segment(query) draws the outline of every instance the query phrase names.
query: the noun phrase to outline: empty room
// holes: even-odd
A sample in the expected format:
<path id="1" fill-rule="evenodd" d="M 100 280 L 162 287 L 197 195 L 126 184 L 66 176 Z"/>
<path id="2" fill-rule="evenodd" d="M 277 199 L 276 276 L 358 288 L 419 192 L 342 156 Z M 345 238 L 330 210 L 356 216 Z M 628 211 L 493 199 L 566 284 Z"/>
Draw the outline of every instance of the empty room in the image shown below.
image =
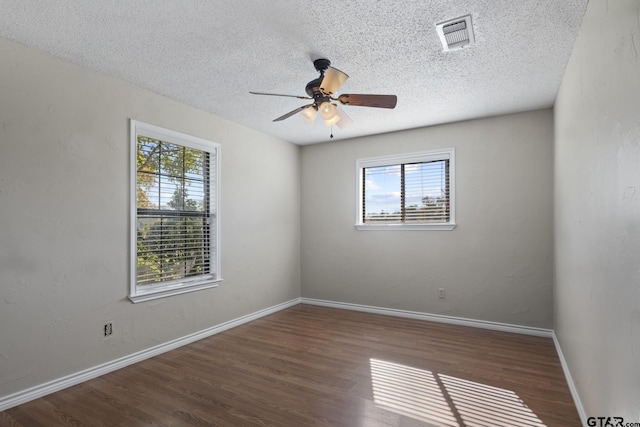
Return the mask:
<path id="1" fill-rule="evenodd" d="M 0 8 L 0 426 L 471 426 L 640 426 L 640 4 L 637 0 L 407 1 L 304 2 L 124 1 L 102 2 L 2 0 Z"/>

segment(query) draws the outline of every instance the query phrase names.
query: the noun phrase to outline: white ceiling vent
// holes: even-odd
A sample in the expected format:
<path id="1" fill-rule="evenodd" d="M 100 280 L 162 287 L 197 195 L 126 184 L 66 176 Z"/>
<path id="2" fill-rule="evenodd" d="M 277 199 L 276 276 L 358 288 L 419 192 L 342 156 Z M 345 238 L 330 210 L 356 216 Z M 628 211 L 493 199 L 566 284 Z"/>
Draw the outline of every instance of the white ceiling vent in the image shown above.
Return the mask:
<path id="1" fill-rule="evenodd" d="M 436 29 L 442 43 L 444 51 L 447 51 L 459 49 L 466 47 L 474 43 L 474 37 L 472 24 L 470 15 L 461 17 L 436 24 Z"/>

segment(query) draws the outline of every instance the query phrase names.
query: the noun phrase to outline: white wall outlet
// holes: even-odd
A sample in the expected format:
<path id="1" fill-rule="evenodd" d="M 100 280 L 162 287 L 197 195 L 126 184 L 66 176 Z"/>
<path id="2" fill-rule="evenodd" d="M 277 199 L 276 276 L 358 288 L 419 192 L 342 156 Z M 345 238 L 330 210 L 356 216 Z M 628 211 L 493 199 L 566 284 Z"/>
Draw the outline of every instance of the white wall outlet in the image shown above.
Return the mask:
<path id="1" fill-rule="evenodd" d="M 112 335 L 113 331 L 112 322 L 106 322 L 104 325 L 104 336 L 107 337 Z"/>
<path id="2" fill-rule="evenodd" d="M 445 289 L 443 288 L 439 288 L 438 291 L 438 298 L 441 299 L 445 299 L 446 297 Z"/>

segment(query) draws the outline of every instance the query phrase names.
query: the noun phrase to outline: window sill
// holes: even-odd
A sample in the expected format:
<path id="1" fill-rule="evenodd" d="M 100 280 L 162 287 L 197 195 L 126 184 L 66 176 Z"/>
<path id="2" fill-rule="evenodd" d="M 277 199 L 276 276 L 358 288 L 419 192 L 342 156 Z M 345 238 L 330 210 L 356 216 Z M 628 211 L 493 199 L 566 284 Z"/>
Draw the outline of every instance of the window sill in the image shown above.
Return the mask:
<path id="1" fill-rule="evenodd" d="M 134 303 L 138 303 L 186 293 L 217 287 L 222 282 L 222 278 L 217 280 L 212 280 L 190 284 L 176 284 L 169 286 L 156 286 L 145 289 L 139 290 L 133 295 L 129 295 L 129 299 Z"/>
<path id="2" fill-rule="evenodd" d="M 452 230 L 456 227 L 456 223 L 447 223 L 445 224 L 375 224 L 356 224 L 355 227 L 357 230 L 368 231 L 417 231 L 421 230 L 444 231 L 448 231 Z"/>

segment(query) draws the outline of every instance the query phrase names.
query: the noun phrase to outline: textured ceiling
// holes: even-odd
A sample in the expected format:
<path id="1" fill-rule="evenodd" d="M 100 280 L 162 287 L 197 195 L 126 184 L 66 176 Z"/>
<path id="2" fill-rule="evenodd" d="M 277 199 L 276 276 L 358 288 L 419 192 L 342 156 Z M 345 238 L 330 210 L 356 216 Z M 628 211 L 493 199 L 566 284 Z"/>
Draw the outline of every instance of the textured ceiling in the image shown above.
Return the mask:
<path id="1" fill-rule="evenodd" d="M 342 107 L 355 122 L 345 130 L 334 127 L 335 140 L 552 106 L 576 37 L 588 0 L 403 0 L 308 2 L 292 0 L 249 1 L 187 0 L 120 0 L 98 1 L 64 0 L 0 0 L 0 37 L 14 40 L 266 133 L 300 145 L 329 141 L 330 129 L 319 120 L 311 126 L 298 115 L 274 124 L 272 120 L 307 102 L 298 99 L 249 95 L 249 90 L 305 96 L 305 84 L 318 76 L 311 61 L 324 56 L 350 77 L 338 93 L 397 94 L 399 103 L 394 110 L 347 106 Z M 476 45 L 457 51 L 443 52 L 434 24 L 471 13 Z"/>

